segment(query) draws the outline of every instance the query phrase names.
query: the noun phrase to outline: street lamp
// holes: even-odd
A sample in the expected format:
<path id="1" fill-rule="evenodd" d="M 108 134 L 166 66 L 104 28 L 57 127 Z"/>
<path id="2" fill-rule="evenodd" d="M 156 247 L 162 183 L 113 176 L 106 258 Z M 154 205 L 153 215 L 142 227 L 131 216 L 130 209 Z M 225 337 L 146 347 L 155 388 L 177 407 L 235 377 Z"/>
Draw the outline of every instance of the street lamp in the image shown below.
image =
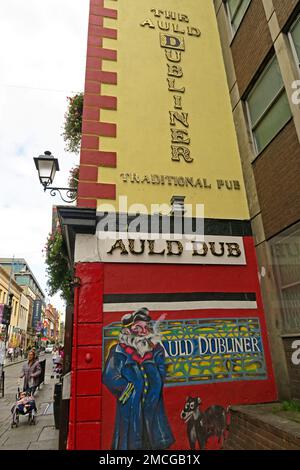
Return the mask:
<path id="1" fill-rule="evenodd" d="M 45 190 L 50 190 L 50 195 L 55 197 L 58 192 L 63 201 L 67 203 L 73 203 L 77 198 L 77 190 L 74 188 L 69 188 L 55 187 L 49 186 L 53 183 L 55 176 L 56 172 L 59 171 L 59 166 L 58 159 L 54 157 L 50 151 L 45 151 L 44 154 L 34 158 L 35 165 L 38 172 L 40 182 Z M 66 200 L 63 195 L 64 191 L 66 194 Z"/>

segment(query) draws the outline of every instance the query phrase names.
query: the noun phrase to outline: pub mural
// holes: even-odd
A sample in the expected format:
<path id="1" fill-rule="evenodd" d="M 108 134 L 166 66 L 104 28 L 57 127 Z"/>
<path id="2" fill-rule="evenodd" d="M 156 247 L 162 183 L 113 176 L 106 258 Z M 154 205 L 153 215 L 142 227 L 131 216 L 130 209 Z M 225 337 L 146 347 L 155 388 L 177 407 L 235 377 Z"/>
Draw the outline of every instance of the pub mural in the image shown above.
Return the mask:
<path id="1" fill-rule="evenodd" d="M 103 382 L 116 399 L 117 406 L 112 443 L 112 449 L 168 449 L 175 441 L 169 422 L 163 396 L 163 388 L 194 385 L 197 396 L 182 397 L 182 409 L 178 411 L 191 449 L 205 449 L 208 439 L 213 436 L 217 438 L 218 444 L 222 448 L 228 432 L 229 418 L 229 408 L 215 404 L 205 409 L 201 396 L 201 384 L 266 379 L 266 369 L 259 318 L 203 318 L 191 319 L 167 320 L 165 315 L 153 322 L 149 310 L 145 307 L 123 316 L 120 322 L 115 322 L 106 326 L 103 331 L 104 358 L 103 373 Z"/>
<path id="2" fill-rule="evenodd" d="M 156 5 L 150 0 L 124 0 L 108 1 L 90 0 L 91 6 L 87 64 L 78 206 L 79 228 L 72 214 L 76 235 L 75 244 L 76 286 L 73 345 L 78 352 L 72 364 L 70 420 L 68 449 L 102 450 L 169 449 L 224 449 L 230 430 L 230 411 L 232 406 L 273 402 L 277 397 L 259 281 L 257 264 L 245 189 L 215 12 L 211 1 L 185 0 L 165 0 Z"/>

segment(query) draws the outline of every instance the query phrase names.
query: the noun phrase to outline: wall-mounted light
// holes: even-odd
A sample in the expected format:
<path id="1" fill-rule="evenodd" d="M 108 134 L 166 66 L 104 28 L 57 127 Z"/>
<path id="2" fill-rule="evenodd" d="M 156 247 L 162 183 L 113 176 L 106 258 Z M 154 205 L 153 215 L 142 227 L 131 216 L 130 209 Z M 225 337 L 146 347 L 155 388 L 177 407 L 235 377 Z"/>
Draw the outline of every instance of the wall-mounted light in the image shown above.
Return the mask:
<path id="1" fill-rule="evenodd" d="M 77 190 L 74 188 L 70 188 L 54 187 L 50 186 L 53 182 L 57 171 L 59 171 L 59 166 L 58 159 L 54 157 L 50 151 L 45 151 L 44 154 L 34 158 L 35 165 L 39 175 L 39 179 L 45 191 L 50 189 L 50 196 L 56 196 L 58 192 L 62 200 L 67 203 L 73 203 L 77 198 Z M 64 198 L 63 193 L 65 193 L 67 199 Z"/>

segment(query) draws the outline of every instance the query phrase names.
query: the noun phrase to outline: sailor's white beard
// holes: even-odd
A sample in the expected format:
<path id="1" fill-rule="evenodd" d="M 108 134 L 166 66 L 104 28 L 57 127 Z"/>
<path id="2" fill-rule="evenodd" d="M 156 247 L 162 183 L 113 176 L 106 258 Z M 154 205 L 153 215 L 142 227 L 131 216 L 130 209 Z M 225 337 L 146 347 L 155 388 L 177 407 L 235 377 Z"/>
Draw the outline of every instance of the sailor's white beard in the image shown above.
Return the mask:
<path id="1" fill-rule="evenodd" d="M 137 351 L 138 355 L 143 358 L 146 353 L 152 351 L 155 345 L 161 342 L 161 336 L 153 333 L 143 336 L 138 336 L 131 334 L 121 333 L 119 339 L 120 343 L 122 343 L 133 348 Z"/>

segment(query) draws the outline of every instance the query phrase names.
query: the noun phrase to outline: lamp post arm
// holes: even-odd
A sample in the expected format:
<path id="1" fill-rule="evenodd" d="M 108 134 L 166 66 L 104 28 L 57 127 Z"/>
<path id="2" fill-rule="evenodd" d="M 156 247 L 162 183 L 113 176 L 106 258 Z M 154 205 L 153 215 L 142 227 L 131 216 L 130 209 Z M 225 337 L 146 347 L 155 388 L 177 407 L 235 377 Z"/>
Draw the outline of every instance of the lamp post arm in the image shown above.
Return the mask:
<path id="1" fill-rule="evenodd" d="M 67 203 L 75 202 L 77 199 L 77 189 L 75 188 L 67 188 L 44 186 L 44 191 L 49 190 L 51 196 L 55 197 L 58 193 L 63 201 Z M 62 194 L 65 193 L 65 196 Z"/>

